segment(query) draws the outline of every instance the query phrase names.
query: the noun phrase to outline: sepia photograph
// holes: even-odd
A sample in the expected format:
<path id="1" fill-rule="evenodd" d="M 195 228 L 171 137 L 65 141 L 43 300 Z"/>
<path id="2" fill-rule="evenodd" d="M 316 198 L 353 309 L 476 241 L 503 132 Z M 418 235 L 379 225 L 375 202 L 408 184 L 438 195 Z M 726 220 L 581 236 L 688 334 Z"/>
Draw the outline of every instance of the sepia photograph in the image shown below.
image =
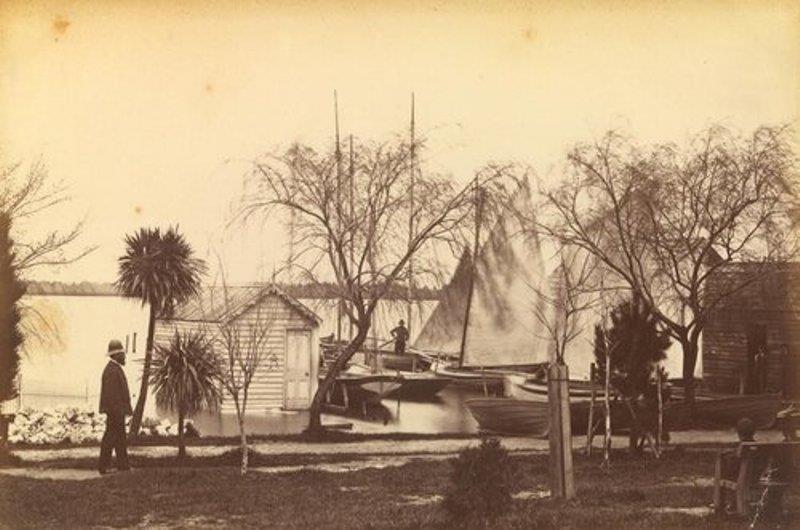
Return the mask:
<path id="1" fill-rule="evenodd" d="M 767 529 L 800 528 L 800 6 L 791 0 L 510 0 L 150 0 L 0 0 L 0 529 L 94 528 Z"/>

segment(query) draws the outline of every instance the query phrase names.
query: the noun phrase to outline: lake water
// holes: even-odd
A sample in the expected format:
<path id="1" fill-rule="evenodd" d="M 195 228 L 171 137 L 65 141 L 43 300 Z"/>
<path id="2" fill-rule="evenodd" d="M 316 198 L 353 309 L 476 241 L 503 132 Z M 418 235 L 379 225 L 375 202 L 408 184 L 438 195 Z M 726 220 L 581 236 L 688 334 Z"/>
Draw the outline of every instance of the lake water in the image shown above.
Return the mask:
<path id="1" fill-rule="evenodd" d="M 379 404 L 370 405 L 367 410 L 367 418 L 362 417 L 362 411 L 354 411 L 345 415 L 324 414 L 322 420 L 325 425 L 352 423 L 351 432 L 370 433 L 477 433 L 477 424 L 465 406 L 465 401 L 471 398 L 484 396 L 481 392 L 451 386 L 443 389 L 433 400 L 424 402 L 390 399 L 385 399 Z M 272 411 L 262 414 L 252 414 L 247 416 L 247 432 L 254 434 L 292 434 L 301 432 L 308 425 L 308 413 L 304 411 L 297 412 L 283 411 Z M 193 420 L 202 435 L 232 436 L 239 434 L 235 415 L 203 414 Z"/>

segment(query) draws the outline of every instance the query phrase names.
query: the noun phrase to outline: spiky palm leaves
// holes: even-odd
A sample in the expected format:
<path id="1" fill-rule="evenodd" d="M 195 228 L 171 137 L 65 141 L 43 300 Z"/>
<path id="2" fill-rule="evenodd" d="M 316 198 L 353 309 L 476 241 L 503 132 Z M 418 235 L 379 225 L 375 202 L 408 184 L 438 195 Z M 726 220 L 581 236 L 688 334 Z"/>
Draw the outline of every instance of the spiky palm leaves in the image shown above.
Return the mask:
<path id="1" fill-rule="evenodd" d="M 203 261 L 194 257 L 192 247 L 174 227 L 162 233 L 159 228 L 143 228 L 134 234 L 126 236 L 126 250 L 124 255 L 119 258 L 119 272 L 116 287 L 125 296 L 139 298 L 144 303 L 155 309 L 157 316 L 168 316 L 176 307 L 198 292 L 200 285 L 200 279 L 205 270 L 205 265 Z"/>
<path id="2" fill-rule="evenodd" d="M 134 234 L 126 236 L 126 247 L 125 254 L 119 258 L 119 269 L 116 287 L 123 296 L 137 298 L 150 307 L 148 330 L 143 370 L 139 395 L 131 423 L 130 432 L 135 436 L 139 430 L 146 400 L 153 346 L 153 337 L 156 317 L 170 316 L 176 307 L 198 293 L 201 277 L 205 271 L 205 262 L 194 257 L 192 247 L 174 227 L 163 232 L 158 228 L 143 228 Z"/>
<path id="3" fill-rule="evenodd" d="M 221 401 L 221 388 L 219 384 L 220 369 L 218 359 L 210 342 L 200 333 L 179 334 L 177 330 L 169 346 L 156 346 L 153 356 L 150 379 L 157 404 L 161 407 L 178 413 L 178 432 L 179 456 L 185 456 L 184 427 L 185 418 L 204 409 L 215 409 Z"/>

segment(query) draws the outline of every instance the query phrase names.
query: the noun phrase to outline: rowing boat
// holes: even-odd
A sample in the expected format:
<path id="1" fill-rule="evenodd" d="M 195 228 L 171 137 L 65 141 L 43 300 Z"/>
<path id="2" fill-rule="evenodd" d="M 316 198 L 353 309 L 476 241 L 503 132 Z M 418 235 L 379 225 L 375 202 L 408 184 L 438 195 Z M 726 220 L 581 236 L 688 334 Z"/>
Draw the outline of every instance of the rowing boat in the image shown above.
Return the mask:
<path id="1" fill-rule="evenodd" d="M 664 406 L 665 426 L 670 430 L 685 430 L 691 428 L 709 428 L 732 429 L 741 418 L 748 418 L 754 422 L 757 429 L 764 429 L 771 428 L 775 422 L 778 413 L 783 407 L 781 396 L 777 394 L 732 395 L 716 395 L 704 394 L 695 396 L 694 408 L 696 412 L 692 415 L 690 403 L 683 401 L 672 401 Z"/>
<path id="2" fill-rule="evenodd" d="M 546 379 L 523 373 L 510 373 L 503 376 L 503 392 L 506 397 L 516 399 L 528 401 L 548 401 L 548 387 Z M 590 381 L 569 380 L 569 391 L 570 401 L 590 400 L 594 390 L 596 400 L 602 401 L 606 395 L 603 387 Z"/>
<path id="3" fill-rule="evenodd" d="M 452 382 L 448 378 L 439 376 L 429 371 L 424 372 L 396 372 L 396 379 L 400 383 L 400 387 L 388 394 L 389 397 L 404 398 L 414 400 L 425 400 L 434 398 L 437 393 Z"/>
<path id="4" fill-rule="evenodd" d="M 548 435 L 549 419 L 549 410 L 546 403 L 500 398 L 479 398 L 466 400 L 466 406 L 478 423 L 481 431 L 503 434 L 527 434 L 544 437 Z"/>
<path id="5" fill-rule="evenodd" d="M 782 402 L 779 395 L 705 396 L 696 399 L 694 416 L 688 403 L 681 401 L 672 401 L 664 405 L 664 426 L 669 432 L 699 428 L 732 429 L 742 417 L 750 418 L 759 429 L 769 428 L 774 424 L 777 414 L 782 409 Z M 502 398 L 467 399 L 466 405 L 479 424 L 481 430 L 502 433 L 546 435 L 549 415 L 549 405 L 548 401 Z M 571 430 L 573 435 L 586 434 L 591 401 L 587 400 L 570 401 Z M 612 431 L 616 433 L 631 429 L 632 419 L 629 406 L 622 400 L 610 401 Z M 595 402 L 595 414 L 603 414 L 603 402 Z"/>

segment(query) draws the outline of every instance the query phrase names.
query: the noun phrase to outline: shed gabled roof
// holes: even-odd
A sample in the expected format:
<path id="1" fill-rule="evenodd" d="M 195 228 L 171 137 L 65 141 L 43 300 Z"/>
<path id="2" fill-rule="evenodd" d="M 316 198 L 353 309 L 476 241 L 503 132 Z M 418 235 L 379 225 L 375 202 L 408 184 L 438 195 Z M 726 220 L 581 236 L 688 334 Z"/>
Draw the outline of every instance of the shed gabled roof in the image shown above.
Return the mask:
<path id="1" fill-rule="evenodd" d="M 266 296 L 275 296 L 281 299 L 301 316 L 313 325 L 317 325 L 321 323 L 320 317 L 307 307 L 296 299 L 290 296 L 277 286 L 273 284 L 263 284 L 259 285 L 223 287 L 217 286 L 204 287 L 199 294 L 175 310 L 170 320 L 220 322 L 235 318 L 260 303 Z"/>
<path id="2" fill-rule="evenodd" d="M 757 310 L 764 310 L 782 312 L 800 312 L 800 262 L 776 263 L 738 262 L 726 264 L 709 277 L 706 295 L 710 297 L 718 296 L 725 289 L 730 289 L 740 285 L 744 286 L 721 301 L 717 310 L 736 309 L 752 311 Z"/>

